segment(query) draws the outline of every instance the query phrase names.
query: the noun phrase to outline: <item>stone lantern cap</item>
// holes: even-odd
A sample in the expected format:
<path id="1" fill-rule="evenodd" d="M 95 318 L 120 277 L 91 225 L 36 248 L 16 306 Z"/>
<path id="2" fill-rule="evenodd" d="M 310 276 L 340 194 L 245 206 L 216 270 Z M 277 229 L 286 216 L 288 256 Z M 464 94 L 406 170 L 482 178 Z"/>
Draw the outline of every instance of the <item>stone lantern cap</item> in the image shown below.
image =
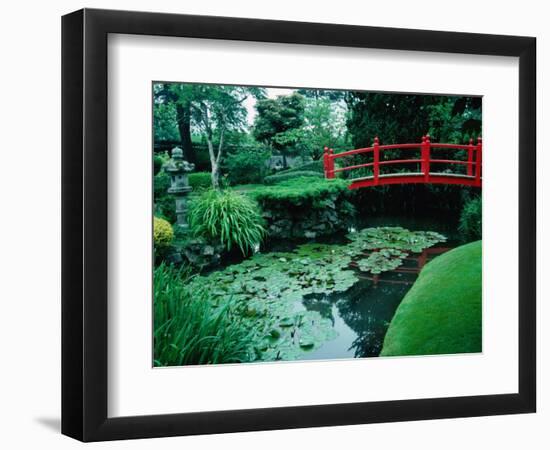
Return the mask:
<path id="1" fill-rule="evenodd" d="M 164 169 L 171 177 L 171 186 L 168 190 L 168 193 L 178 196 L 182 196 L 191 191 L 192 187 L 188 183 L 188 173 L 194 171 L 195 165 L 188 162 L 183 159 L 183 150 L 176 146 L 172 151 L 172 157 L 165 166 Z"/>
<path id="2" fill-rule="evenodd" d="M 181 174 L 191 172 L 195 169 L 195 165 L 184 160 L 183 159 L 183 151 L 180 147 L 175 147 L 172 151 L 172 158 L 168 162 L 164 168 L 166 172 L 173 174 Z"/>

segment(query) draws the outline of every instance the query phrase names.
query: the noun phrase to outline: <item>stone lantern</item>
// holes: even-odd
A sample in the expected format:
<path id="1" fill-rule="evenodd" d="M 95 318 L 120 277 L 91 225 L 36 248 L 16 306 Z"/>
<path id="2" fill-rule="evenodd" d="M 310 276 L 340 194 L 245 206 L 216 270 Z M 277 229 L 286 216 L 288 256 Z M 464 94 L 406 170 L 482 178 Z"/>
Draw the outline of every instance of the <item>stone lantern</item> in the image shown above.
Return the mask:
<path id="1" fill-rule="evenodd" d="M 193 171 L 195 166 L 183 159 L 183 152 L 181 148 L 177 147 L 172 149 L 171 158 L 165 167 L 165 171 L 171 176 L 171 185 L 167 192 L 175 196 L 175 207 L 177 219 L 176 224 L 183 229 L 188 229 L 187 216 L 187 196 L 192 189 L 188 182 L 188 173 Z"/>

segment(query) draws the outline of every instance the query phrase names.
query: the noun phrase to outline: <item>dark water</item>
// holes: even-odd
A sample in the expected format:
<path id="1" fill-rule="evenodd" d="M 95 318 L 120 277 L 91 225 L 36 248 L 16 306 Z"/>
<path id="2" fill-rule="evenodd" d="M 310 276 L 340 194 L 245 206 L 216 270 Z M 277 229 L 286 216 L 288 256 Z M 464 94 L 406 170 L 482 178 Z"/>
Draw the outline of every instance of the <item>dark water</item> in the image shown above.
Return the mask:
<path id="1" fill-rule="evenodd" d="M 306 309 L 317 311 L 324 317 L 329 319 L 338 335 L 335 339 L 326 342 L 322 347 L 302 355 L 301 359 L 324 359 L 370 357 L 379 356 L 389 324 L 398 306 L 416 279 L 423 266 L 432 259 L 458 245 L 457 238 L 456 225 L 436 218 L 413 219 L 406 217 L 388 217 L 363 221 L 357 227 L 399 226 L 413 230 L 437 231 L 447 236 L 449 240 L 440 246 L 427 249 L 421 254 L 410 254 L 402 266 L 393 271 L 374 276 L 357 271 L 360 280 L 346 292 L 329 295 L 317 294 L 303 298 L 302 303 Z"/>

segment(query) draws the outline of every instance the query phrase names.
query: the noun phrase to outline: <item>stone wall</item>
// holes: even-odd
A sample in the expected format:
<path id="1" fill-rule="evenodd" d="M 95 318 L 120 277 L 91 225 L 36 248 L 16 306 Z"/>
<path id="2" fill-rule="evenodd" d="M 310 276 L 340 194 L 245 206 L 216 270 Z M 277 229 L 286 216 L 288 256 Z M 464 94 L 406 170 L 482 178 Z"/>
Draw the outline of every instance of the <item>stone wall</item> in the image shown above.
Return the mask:
<path id="1" fill-rule="evenodd" d="M 334 194 L 332 198 L 326 199 L 316 204 L 290 205 L 283 203 L 262 203 L 263 216 L 266 221 L 268 236 L 275 239 L 302 238 L 314 239 L 315 238 L 329 236 L 337 232 L 346 231 L 355 213 L 353 206 L 345 198 L 344 194 Z"/>

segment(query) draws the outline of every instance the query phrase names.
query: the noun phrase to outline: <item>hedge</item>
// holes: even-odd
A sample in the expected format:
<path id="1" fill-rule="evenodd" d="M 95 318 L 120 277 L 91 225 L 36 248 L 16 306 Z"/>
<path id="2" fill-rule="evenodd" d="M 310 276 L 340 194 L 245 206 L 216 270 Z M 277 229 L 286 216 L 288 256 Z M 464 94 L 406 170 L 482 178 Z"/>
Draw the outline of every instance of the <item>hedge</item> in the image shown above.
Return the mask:
<path id="1" fill-rule="evenodd" d="M 308 177 L 322 178 L 325 176 L 319 172 L 311 171 L 296 171 L 294 172 L 280 173 L 273 175 L 268 176 L 264 178 L 264 183 L 269 185 L 276 184 L 295 178 Z"/>

